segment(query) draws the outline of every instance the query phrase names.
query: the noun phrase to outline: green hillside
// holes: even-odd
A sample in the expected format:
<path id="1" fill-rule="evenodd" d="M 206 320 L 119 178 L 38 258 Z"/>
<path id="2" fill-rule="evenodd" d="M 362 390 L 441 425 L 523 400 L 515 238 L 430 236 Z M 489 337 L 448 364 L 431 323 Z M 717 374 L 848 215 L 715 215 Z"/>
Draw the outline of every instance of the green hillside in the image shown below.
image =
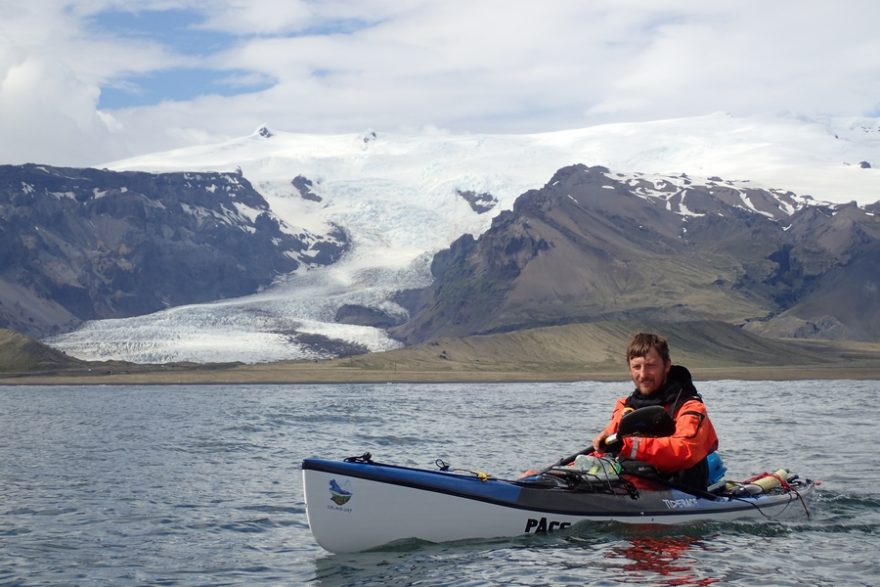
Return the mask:
<path id="1" fill-rule="evenodd" d="M 51 348 L 29 337 L 10 329 L 0 329 L 0 372 L 42 371 L 46 371 L 83 366 L 85 362 L 71 357 L 60 351 Z"/>
<path id="2" fill-rule="evenodd" d="M 775 366 L 789 373 L 798 367 L 839 371 L 844 378 L 848 369 L 880 369 L 880 344 L 817 340 L 764 338 L 727 323 L 712 321 L 695 321 L 677 323 L 612 322 L 588 323 L 530 329 L 501 334 L 443 339 L 389 352 L 364 355 L 336 362 L 363 369 L 399 370 L 492 371 L 619 373 L 620 377 L 626 378 L 624 350 L 632 334 L 641 330 L 660 332 L 669 338 L 673 361 L 687 366 L 696 371 L 755 369 L 768 374 Z"/>

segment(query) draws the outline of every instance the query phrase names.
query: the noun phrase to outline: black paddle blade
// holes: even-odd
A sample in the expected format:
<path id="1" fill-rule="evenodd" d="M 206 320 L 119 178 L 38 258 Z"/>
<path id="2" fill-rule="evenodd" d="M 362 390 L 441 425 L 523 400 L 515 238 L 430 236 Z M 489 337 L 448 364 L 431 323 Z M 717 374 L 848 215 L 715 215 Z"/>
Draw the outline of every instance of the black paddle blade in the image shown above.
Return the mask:
<path id="1" fill-rule="evenodd" d="M 622 417 L 617 432 L 618 436 L 638 435 L 642 436 L 661 437 L 673 435 L 675 428 L 675 424 L 668 412 L 661 406 L 648 406 L 628 413 Z"/>

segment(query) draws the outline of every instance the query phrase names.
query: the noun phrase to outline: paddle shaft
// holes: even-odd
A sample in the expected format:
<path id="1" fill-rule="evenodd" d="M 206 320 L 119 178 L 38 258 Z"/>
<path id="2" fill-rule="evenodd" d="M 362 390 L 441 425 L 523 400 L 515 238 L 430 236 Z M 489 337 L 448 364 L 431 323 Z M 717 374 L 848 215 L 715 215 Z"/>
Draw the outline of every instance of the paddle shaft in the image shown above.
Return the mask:
<path id="1" fill-rule="evenodd" d="M 539 472 L 538 474 L 542 474 L 547 472 L 556 467 L 561 467 L 569 464 L 573 462 L 577 457 L 581 455 L 585 455 L 593 453 L 596 450 L 591 446 L 579 451 L 569 456 L 563 458 L 546 468 Z"/>

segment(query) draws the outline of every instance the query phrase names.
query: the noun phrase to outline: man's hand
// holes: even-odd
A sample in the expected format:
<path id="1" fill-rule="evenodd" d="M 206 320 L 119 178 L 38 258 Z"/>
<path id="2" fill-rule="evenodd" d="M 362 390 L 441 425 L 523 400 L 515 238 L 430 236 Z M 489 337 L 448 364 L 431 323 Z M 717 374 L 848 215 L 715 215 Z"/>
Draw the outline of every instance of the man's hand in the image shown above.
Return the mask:
<path id="1" fill-rule="evenodd" d="M 605 441 L 608 435 L 605 432 L 600 432 L 592 441 L 592 445 L 595 451 L 600 452 L 606 452 Z"/>
<path id="2" fill-rule="evenodd" d="M 603 452 L 611 454 L 616 454 L 620 452 L 622 448 L 623 444 L 623 438 L 615 434 L 608 437 L 603 440 L 604 446 Z"/>
<path id="3" fill-rule="evenodd" d="M 602 432 L 593 439 L 592 444 L 595 451 L 602 453 L 607 453 L 614 454 L 620 452 L 623 442 L 622 438 L 615 434 L 609 435 Z M 611 437 L 613 437 L 609 443 L 608 440 Z"/>

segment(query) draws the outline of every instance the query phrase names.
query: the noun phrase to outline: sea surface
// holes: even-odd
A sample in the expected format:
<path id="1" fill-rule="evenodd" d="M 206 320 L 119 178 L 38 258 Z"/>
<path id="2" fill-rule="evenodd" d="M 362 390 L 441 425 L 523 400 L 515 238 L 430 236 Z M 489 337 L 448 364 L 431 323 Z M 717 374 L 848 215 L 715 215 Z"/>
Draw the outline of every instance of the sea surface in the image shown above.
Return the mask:
<path id="1" fill-rule="evenodd" d="M 738 479 L 783 467 L 823 482 L 808 504 L 810 513 L 785 521 L 713 522 L 661 528 L 597 523 L 543 536 L 434 545 L 416 543 L 364 554 L 334 555 L 321 549 L 312 538 L 306 517 L 300 466 L 305 457 L 342 458 L 370 451 L 376 461 L 429 468 L 440 458 L 455 468 L 474 468 L 510 478 L 526 467 L 544 465 L 583 447 L 606 422 L 615 398 L 628 392 L 627 383 L 279 385 L 0 387 L 0 585 L 475 585 L 878 585 L 880 575 L 880 381 L 837 381 L 698 382 L 720 438 L 729 478 Z"/>

